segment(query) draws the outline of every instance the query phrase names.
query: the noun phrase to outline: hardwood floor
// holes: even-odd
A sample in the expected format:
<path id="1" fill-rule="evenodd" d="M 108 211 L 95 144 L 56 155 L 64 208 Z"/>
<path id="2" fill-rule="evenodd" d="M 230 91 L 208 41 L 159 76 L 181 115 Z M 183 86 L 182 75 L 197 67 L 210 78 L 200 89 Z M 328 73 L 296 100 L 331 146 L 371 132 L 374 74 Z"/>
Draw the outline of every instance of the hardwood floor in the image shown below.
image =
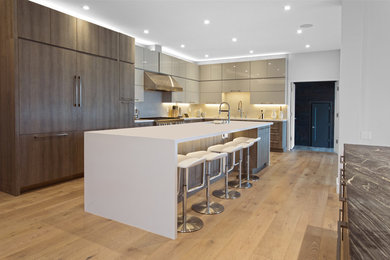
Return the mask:
<path id="1" fill-rule="evenodd" d="M 86 213 L 83 209 L 83 178 L 47 188 L 38 190 L 15 197 L 0 192 L 0 259 L 160 259 L 306 259 L 335 259 L 336 254 L 337 224 L 339 203 L 336 189 L 337 155 L 329 153 L 321 153 L 306 151 L 295 151 L 284 153 L 271 153 L 271 166 L 261 171 L 261 180 L 248 190 L 241 190 L 241 198 L 233 201 L 227 201 L 211 197 L 225 206 L 225 213 L 213 216 L 204 216 L 189 210 L 189 214 L 200 216 L 205 225 L 202 230 L 189 234 L 178 234 L 177 240 L 171 240 L 122 224 Z M 189 205 L 204 199 L 203 191 L 189 198 Z M 223 185 L 223 180 L 212 186 L 212 191 Z"/>

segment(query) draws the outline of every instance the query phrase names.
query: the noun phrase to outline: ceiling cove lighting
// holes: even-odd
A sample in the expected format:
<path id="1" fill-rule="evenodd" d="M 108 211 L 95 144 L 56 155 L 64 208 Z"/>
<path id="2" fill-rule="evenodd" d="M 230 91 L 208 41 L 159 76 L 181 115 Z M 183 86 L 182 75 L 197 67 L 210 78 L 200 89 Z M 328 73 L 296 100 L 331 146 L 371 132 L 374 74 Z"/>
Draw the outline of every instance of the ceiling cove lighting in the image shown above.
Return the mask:
<path id="1" fill-rule="evenodd" d="M 237 42 L 237 38 L 233 37 L 232 40 L 233 42 Z"/>
<path id="2" fill-rule="evenodd" d="M 142 32 L 144 32 L 144 34 L 149 34 L 149 30 L 146 29 Z"/>
<path id="3" fill-rule="evenodd" d="M 285 11 L 287 11 L 291 10 L 291 6 L 289 5 L 285 5 L 284 8 Z"/>
<path id="4" fill-rule="evenodd" d="M 91 9 L 90 8 L 88 5 L 83 5 L 82 8 L 87 11 Z"/>
<path id="5" fill-rule="evenodd" d="M 306 48 L 310 48 L 312 46 L 310 44 L 306 44 L 305 47 Z"/>
<path id="6" fill-rule="evenodd" d="M 209 25 L 210 24 L 210 20 L 206 19 L 202 22 L 206 25 Z"/>
<path id="7" fill-rule="evenodd" d="M 303 30 L 302 29 L 298 29 L 297 32 L 297 34 L 302 34 Z"/>

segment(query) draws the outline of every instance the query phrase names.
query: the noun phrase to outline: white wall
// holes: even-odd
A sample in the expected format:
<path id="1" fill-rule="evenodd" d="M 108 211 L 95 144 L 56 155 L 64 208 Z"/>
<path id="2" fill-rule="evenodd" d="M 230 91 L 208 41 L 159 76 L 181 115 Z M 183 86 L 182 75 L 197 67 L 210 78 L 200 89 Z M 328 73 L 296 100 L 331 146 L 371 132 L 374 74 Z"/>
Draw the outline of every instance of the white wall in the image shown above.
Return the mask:
<path id="1" fill-rule="evenodd" d="M 343 1 L 342 24 L 342 41 L 340 87 L 340 144 L 348 143 L 374 145 L 390 146 L 390 121 L 388 117 L 390 90 L 389 78 L 390 68 L 389 64 L 390 58 L 390 36 L 388 27 L 390 23 L 390 1 L 371 1 Z M 339 148 L 343 152 L 343 146 Z"/>
<path id="2" fill-rule="evenodd" d="M 338 81 L 340 77 L 340 50 L 333 50 L 329 51 L 314 52 L 304 53 L 290 54 L 288 60 L 288 78 L 289 82 L 328 81 Z"/>
<path id="3" fill-rule="evenodd" d="M 333 50 L 329 51 L 313 52 L 304 53 L 290 54 L 288 58 L 288 92 L 290 112 L 294 117 L 294 108 L 295 104 L 294 100 L 291 100 L 291 97 L 295 98 L 295 94 L 291 92 L 291 84 L 295 82 L 325 81 L 339 81 L 340 77 L 340 50 Z M 288 147 L 293 148 L 294 144 L 293 137 L 294 139 L 294 124 L 289 115 L 290 121 L 289 119 L 288 131 L 289 135 L 288 140 Z M 338 121 L 336 117 L 334 136 L 335 142 L 338 138 Z M 338 104 L 336 98 L 335 113 L 337 113 Z M 337 153 L 337 145 L 335 144 L 335 150 Z"/>

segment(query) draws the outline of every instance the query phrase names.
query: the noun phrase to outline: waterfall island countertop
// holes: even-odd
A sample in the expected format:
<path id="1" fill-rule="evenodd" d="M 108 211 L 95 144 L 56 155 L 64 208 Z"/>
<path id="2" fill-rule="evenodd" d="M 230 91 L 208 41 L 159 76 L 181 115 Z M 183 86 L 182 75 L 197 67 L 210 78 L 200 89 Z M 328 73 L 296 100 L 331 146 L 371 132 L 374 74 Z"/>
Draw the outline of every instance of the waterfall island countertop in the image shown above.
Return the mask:
<path id="1" fill-rule="evenodd" d="M 238 135 L 249 133 L 257 136 L 262 133 L 264 140 L 268 140 L 262 148 L 269 158 L 269 130 L 271 123 L 259 122 L 233 121 L 229 124 L 215 124 L 211 122 L 204 122 L 187 124 L 95 131 L 85 132 L 85 175 L 85 211 L 103 217 L 136 227 L 173 239 L 177 237 L 177 164 L 178 144 L 186 142 L 210 138 L 214 139 L 220 135 L 234 133 Z M 257 150 L 262 146 L 257 145 Z"/>

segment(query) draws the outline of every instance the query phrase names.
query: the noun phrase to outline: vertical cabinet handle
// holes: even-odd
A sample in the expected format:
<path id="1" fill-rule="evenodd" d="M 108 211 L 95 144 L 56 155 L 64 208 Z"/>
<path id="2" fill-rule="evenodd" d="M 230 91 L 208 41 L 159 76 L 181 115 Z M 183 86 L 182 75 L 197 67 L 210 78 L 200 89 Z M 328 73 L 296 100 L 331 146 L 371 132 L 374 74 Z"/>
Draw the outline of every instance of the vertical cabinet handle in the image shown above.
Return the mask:
<path id="1" fill-rule="evenodd" d="M 77 77 L 75 74 L 74 79 L 74 92 L 75 90 L 74 95 L 74 102 L 73 106 L 76 107 L 77 107 L 78 98 L 78 94 L 77 87 L 78 86 L 77 83 Z"/>
<path id="2" fill-rule="evenodd" d="M 79 102 L 78 106 L 81 107 L 82 107 L 82 83 L 81 76 L 78 77 L 79 81 Z"/>

